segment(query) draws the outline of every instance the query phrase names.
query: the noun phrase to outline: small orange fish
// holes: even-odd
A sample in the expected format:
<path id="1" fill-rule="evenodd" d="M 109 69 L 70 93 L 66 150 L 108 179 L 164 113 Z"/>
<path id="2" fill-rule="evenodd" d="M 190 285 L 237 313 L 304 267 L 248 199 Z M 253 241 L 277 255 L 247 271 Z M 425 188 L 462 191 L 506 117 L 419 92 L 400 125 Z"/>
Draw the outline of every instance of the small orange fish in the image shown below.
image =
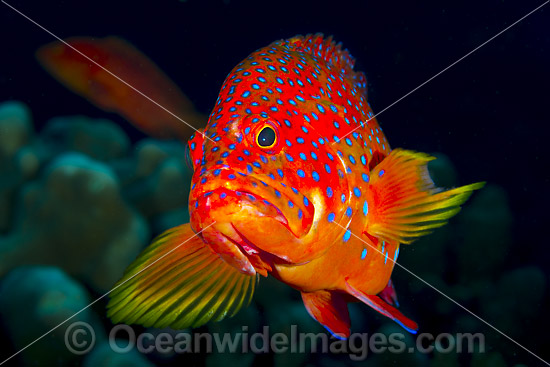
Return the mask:
<path id="1" fill-rule="evenodd" d="M 200 326 L 209 321 L 231 316 L 251 300 L 258 275 L 271 275 L 301 292 L 304 304 L 310 315 L 337 337 L 344 338 L 351 334 L 347 302 L 360 300 L 414 333 L 419 327 L 397 309 L 397 300 L 390 277 L 401 244 L 407 244 L 441 226 L 457 212 L 473 191 L 484 184 L 478 183 L 445 191 L 434 186 L 427 169 L 428 162 L 434 158 L 425 154 L 399 149 L 391 149 L 366 100 L 366 80 L 363 74 L 353 70 L 354 59 L 338 45 L 320 35 L 309 35 L 276 42 L 255 52 L 234 68 L 225 81 L 203 134 L 196 134 L 188 144 L 194 171 L 189 205 L 191 222 L 169 230 L 154 241 L 129 268 L 111 295 L 107 313 L 114 322 L 138 323 L 145 326 L 181 328 Z"/>
<path id="2" fill-rule="evenodd" d="M 67 43 L 93 60 L 102 67 L 95 64 L 65 44 L 57 41 L 42 47 L 36 53 L 37 59 L 48 72 L 68 88 L 102 109 L 120 114 L 149 135 L 161 138 L 175 138 L 186 139 L 194 132 L 179 120 L 148 100 L 130 87 L 108 73 L 102 66 L 185 121 L 201 126 L 205 118 L 195 110 L 191 102 L 171 80 L 147 57 L 129 43 L 117 37 L 98 39 L 87 37 L 76 37 L 66 40 Z"/>

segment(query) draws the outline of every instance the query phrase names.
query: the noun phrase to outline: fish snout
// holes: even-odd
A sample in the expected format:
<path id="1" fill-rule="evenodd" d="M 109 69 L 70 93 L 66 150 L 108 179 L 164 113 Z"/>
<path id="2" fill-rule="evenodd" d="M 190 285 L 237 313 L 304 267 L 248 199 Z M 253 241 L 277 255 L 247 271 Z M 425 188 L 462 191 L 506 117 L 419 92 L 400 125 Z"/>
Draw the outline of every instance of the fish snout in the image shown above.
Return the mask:
<path id="1" fill-rule="evenodd" d="M 265 175 L 248 174 L 234 170 L 226 166 L 217 166 L 201 173 L 195 178 L 189 201 L 191 224 L 196 232 L 215 222 L 214 228 L 223 228 L 225 232 L 231 232 L 229 225 L 233 228 L 254 228 L 257 235 L 266 239 L 254 244 L 262 250 L 271 253 L 270 244 L 270 239 L 277 236 L 298 239 L 307 234 L 311 228 L 315 212 L 313 204 L 306 198 L 286 185 Z M 229 237 L 238 241 L 233 234 L 229 233 Z"/>

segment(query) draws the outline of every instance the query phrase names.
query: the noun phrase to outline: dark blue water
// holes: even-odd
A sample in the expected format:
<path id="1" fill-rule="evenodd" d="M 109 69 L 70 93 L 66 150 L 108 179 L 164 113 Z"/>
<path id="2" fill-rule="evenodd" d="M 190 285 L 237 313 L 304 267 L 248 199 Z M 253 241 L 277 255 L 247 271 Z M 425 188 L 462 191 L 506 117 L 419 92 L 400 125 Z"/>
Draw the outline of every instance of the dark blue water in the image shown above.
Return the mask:
<path id="1" fill-rule="evenodd" d="M 550 305 L 548 282 L 550 253 L 547 230 L 550 180 L 548 151 L 550 114 L 548 107 L 550 99 L 550 5 L 545 6 L 376 117 L 392 146 L 447 155 L 454 168 L 444 167 L 441 176 L 456 175 L 450 182 L 457 185 L 486 180 L 487 191 L 476 195 L 449 228 L 402 251 L 402 263 L 542 357 L 550 360 L 547 310 Z M 543 3 L 534 1 L 517 2 L 485 1 L 404 3 L 366 2 L 274 2 L 176 0 L 156 2 L 8 2 L 60 37 L 116 35 L 125 38 L 155 61 L 188 95 L 199 110 L 209 114 L 224 79 L 231 69 L 251 52 L 275 40 L 299 34 L 321 32 L 341 42 L 357 60 L 356 69 L 366 72 L 370 103 L 375 113 L 384 109 Z M 115 121 L 134 144 L 145 137 L 116 115 L 105 113 L 65 89 L 39 67 L 32 54 L 39 47 L 54 38 L 2 4 L 0 11 L 3 46 L 0 73 L 0 102 L 17 99 L 31 108 L 35 129 L 40 132 L 52 117 L 78 114 Z M 408 313 L 431 333 L 478 331 L 486 334 L 486 353 L 481 356 L 428 354 L 414 361 L 391 355 L 367 357 L 366 365 L 492 365 L 541 365 L 540 361 L 468 314 L 400 269 L 395 269 L 401 301 Z M 297 365 L 356 365 L 344 356 L 320 354 L 295 361 Z M 366 315 L 353 331 L 374 333 L 386 322 L 364 308 L 357 308 Z M 148 356 L 156 365 L 190 362 L 203 365 L 205 354 L 166 357 Z M 10 331 L 4 328 L 0 358 L 17 350 Z M 253 357 L 245 363 L 283 363 L 273 352 Z M 272 313 L 286 313 L 286 309 L 267 311 L 259 304 L 260 324 L 270 323 Z M 142 212 L 149 224 L 159 220 L 156 213 Z M 107 329 L 111 327 L 98 306 L 95 312 Z M 134 205 L 142 210 L 132 194 L 125 194 Z M 151 236 L 163 225 L 151 224 Z M 101 294 L 95 289 L 89 289 L 93 300 Z M 20 215 L 15 201 L 12 216 Z M 290 299 L 298 306 L 300 300 L 290 294 Z M 7 239 L 11 233 L 9 228 L 2 233 Z M 13 191 L 20 195 L 23 184 Z M 78 357 L 69 363 L 83 363 Z M 39 354 L 33 360 L 40 364 Z"/>

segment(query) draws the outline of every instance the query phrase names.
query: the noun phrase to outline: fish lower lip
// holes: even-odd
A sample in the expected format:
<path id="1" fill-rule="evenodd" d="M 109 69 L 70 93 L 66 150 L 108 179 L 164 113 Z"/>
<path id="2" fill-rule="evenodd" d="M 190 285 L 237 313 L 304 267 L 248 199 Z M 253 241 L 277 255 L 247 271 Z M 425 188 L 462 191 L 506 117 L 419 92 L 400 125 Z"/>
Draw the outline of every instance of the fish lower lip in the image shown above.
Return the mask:
<path id="1" fill-rule="evenodd" d="M 232 223 L 228 223 L 232 227 L 233 233 L 230 235 L 220 233 L 225 237 L 247 260 L 252 266 L 257 274 L 264 276 L 267 276 L 269 272 L 273 270 L 273 262 L 276 257 L 269 253 L 260 249 L 254 245 L 238 231 Z"/>
<path id="2" fill-rule="evenodd" d="M 265 253 L 265 252 L 260 249 L 253 244 L 240 233 L 236 227 L 231 223 L 232 228 L 233 228 L 238 235 L 239 236 L 239 240 L 223 235 L 226 237 L 240 248 L 242 252 L 251 255 Z"/>
<path id="3" fill-rule="evenodd" d="M 263 261 L 267 261 L 270 265 L 276 259 L 278 259 L 277 262 L 286 262 L 286 260 L 268 252 L 260 248 L 253 243 L 244 235 L 243 235 L 233 223 L 230 223 L 233 229 L 239 238 L 237 239 L 226 236 L 233 243 L 249 258 L 254 257 L 259 257 Z"/>

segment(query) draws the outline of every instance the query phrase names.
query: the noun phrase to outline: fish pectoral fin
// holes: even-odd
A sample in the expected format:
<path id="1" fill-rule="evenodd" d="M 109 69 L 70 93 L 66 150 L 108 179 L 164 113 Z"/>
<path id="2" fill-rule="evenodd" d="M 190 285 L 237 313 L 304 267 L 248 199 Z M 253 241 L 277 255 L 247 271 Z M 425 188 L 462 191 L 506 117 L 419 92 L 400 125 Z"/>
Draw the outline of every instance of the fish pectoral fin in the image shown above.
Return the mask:
<path id="1" fill-rule="evenodd" d="M 347 304 L 342 295 L 333 291 L 322 290 L 314 292 L 302 292 L 301 295 L 306 309 L 311 316 L 320 323 L 334 336 L 340 339 L 348 338 L 350 335 L 350 319 Z"/>
<path id="2" fill-rule="evenodd" d="M 377 295 L 368 295 L 355 288 L 346 282 L 346 289 L 348 293 L 361 301 L 385 316 L 391 319 L 408 331 L 414 334 L 418 331 L 418 324 L 405 316 L 396 308 L 386 302 Z"/>
<path id="3" fill-rule="evenodd" d="M 407 244 L 447 223 L 448 219 L 460 211 L 460 205 L 464 203 L 475 189 L 483 188 L 483 182 L 468 185 L 445 191 L 436 187 L 430 177 L 427 166 L 428 162 L 436 158 L 426 154 L 399 149 L 395 149 L 371 171 L 367 193 L 368 212 L 365 232 L 369 235 L 388 241 L 394 241 Z"/>
<path id="4" fill-rule="evenodd" d="M 126 270 L 124 275 L 111 292 L 107 315 L 115 323 L 139 324 L 148 327 L 181 329 L 200 326 L 210 321 L 218 321 L 236 314 L 238 310 L 249 304 L 254 292 L 258 277 L 244 274 L 226 263 L 201 240 L 191 229 L 188 223 L 167 231 L 155 239 Z"/>

